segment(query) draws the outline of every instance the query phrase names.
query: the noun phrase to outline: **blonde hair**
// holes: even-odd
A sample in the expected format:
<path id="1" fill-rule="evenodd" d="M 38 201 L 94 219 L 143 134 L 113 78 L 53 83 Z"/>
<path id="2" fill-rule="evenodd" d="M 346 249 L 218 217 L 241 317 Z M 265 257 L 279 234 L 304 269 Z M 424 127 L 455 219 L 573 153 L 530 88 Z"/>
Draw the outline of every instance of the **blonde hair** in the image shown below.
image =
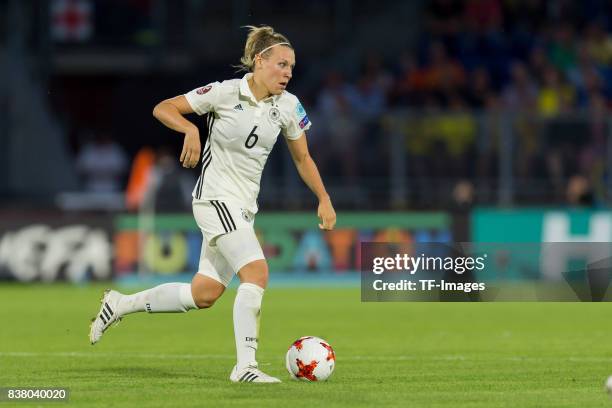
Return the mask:
<path id="1" fill-rule="evenodd" d="M 293 48 L 288 39 L 282 34 L 278 33 L 270 26 L 262 26 L 258 27 L 254 26 L 245 26 L 249 31 L 245 45 L 243 57 L 240 60 L 241 64 L 237 67 L 243 71 L 252 72 L 254 68 L 255 57 L 261 53 L 262 57 L 266 56 L 270 52 L 272 47 L 278 44 L 281 44 L 290 48 L 293 49 Z"/>

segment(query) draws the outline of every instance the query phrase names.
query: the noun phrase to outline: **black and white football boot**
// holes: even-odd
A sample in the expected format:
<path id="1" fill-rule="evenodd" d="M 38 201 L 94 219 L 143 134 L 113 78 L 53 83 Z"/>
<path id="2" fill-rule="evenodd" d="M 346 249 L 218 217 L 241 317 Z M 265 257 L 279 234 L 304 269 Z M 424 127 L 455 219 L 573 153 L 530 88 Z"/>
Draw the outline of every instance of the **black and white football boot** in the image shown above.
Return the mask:
<path id="1" fill-rule="evenodd" d="M 104 293 L 100 302 L 101 304 L 98 314 L 93 318 L 90 327 L 89 339 L 92 345 L 96 344 L 101 338 L 103 334 L 111 325 L 116 324 L 122 319 L 117 313 L 117 306 L 122 296 L 119 292 L 113 290 L 107 289 Z"/>
<path id="2" fill-rule="evenodd" d="M 277 378 L 267 375 L 257 368 L 257 363 L 252 363 L 244 368 L 240 370 L 235 365 L 230 375 L 230 380 L 235 383 L 241 382 L 264 383 L 280 383 L 282 381 Z"/>

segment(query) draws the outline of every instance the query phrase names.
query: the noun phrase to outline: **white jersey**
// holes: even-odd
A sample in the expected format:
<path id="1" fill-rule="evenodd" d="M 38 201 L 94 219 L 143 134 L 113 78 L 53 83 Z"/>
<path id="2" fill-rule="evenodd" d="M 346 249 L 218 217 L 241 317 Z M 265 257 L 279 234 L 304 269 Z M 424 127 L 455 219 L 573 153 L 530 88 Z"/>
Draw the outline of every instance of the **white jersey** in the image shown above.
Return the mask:
<path id="1" fill-rule="evenodd" d="M 194 112 L 200 115 L 208 114 L 209 135 L 202 151 L 202 170 L 192 194 L 195 200 L 215 200 L 232 202 L 253 213 L 257 212 L 257 200 L 262 172 L 267 159 L 280 132 L 289 140 L 296 140 L 311 126 L 307 114 L 296 96 L 286 91 L 279 95 L 272 96 L 257 102 L 250 89 L 247 80 L 253 73 L 248 73 L 241 79 L 235 79 L 212 83 L 184 94 Z"/>

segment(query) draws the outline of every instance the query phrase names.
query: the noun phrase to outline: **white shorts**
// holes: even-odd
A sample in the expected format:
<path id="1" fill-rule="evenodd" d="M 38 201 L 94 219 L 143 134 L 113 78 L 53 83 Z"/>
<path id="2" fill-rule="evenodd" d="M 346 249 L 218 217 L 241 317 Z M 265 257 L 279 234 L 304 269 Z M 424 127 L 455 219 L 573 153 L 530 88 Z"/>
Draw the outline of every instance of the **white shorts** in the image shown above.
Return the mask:
<path id="1" fill-rule="evenodd" d="M 245 265 L 256 260 L 265 259 L 261 247 L 253 229 L 254 215 L 250 212 L 228 202 L 210 201 L 193 201 L 193 207 L 194 217 L 203 235 L 203 239 L 198 272 L 215 280 L 227 286 L 235 274 Z"/>

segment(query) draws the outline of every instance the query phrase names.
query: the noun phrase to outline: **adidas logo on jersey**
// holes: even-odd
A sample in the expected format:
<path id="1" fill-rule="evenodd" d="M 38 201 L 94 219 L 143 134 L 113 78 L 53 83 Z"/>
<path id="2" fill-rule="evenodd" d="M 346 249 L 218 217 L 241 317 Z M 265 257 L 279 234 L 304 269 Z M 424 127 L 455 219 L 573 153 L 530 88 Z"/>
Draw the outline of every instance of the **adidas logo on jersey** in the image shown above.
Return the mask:
<path id="1" fill-rule="evenodd" d="M 237 105 L 232 109 L 237 110 L 243 111 L 243 109 L 241 105 L 242 104 L 239 104 Z"/>

